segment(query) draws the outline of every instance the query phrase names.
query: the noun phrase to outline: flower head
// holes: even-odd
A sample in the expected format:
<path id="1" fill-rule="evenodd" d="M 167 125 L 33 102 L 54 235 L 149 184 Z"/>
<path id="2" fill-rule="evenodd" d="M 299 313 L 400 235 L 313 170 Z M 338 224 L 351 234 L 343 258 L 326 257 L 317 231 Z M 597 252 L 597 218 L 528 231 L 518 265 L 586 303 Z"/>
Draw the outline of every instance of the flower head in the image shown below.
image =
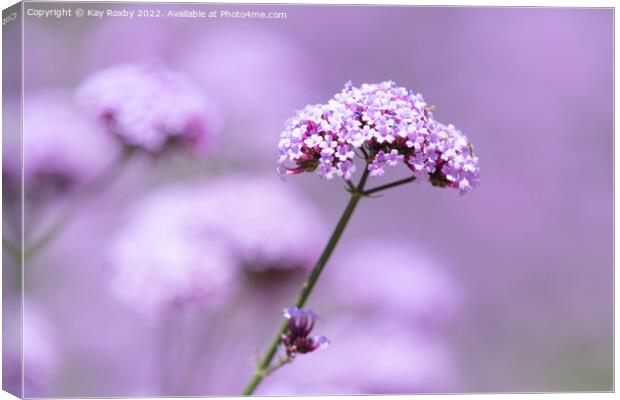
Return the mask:
<path id="1" fill-rule="evenodd" d="M 241 264 L 251 271 L 259 272 L 269 270 L 292 270 L 298 268 L 310 268 L 318 256 L 326 236 L 326 230 L 319 212 L 302 194 L 292 187 L 272 178 L 232 174 L 224 177 L 206 182 L 197 196 L 201 199 L 200 209 L 204 220 L 211 230 L 224 239 Z"/>
<path id="2" fill-rule="evenodd" d="M 41 397 L 49 391 L 58 373 L 61 359 L 58 350 L 58 336 L 47 309 L 40 303 L 36 302 L 32 299 L 26 298 L 24 303 L 18 303 L 13 299 L 8 299 L 5 317 L 9 323 L 5 323 L 3 334 L 3 340 L 8 344 L 5 348 L 4 359 L 3 385 L 14 393 L 23 392 L 25 396 Z"/>
<path id="3" fill-rule="evenodd" d="M 410 244 L 404 245 L 393 239 L 369 240 L 361 242 L 353 249 L 333 261 L 335 267 L 326 271 L 325 297 L 350 313 L 355 312 L 365 315 L 379 315 L 383 318 L 389 317 L 432 332 L 437 328 L 453 322 L 462 306 L 463 293 L 461 288 L 452 277 L 434 257 Z M 356 284 L 351 285 L 351 280 L 354 275 Z"/>
<path id="4" fill-rule="evenodd" d="M 324 336 L 309 336 L 313 329 L 318 317 L 312 310 L 305 310 L 294 307 L 284 309 L 284 316 L 289 320 L 288 331 L 282 335 L 282 341 L 285 346 L 288 357 L 292 358 L 299 354 L 303 354 L 312 352 L 318 349 L 329 345 L 329 340 Z"/>
<path id="5" fill-rule="evenodd" d="M 119 298 L 145 314 L 158 315 L 174 307 L 189 305 L 208 307 L 217 306 L 235 290 L 241 267 L 258 272 L 274 269 L 287 270 L 310 267 L 315 259 L 323 241 L 323 228 L 317 211 L 302 197 L 288 186 L 275 180 L 239 175 L 231 175 L 217 179 L 179 184 L 160 189 L 149 195 L 130 210 L 126 223 L 115 236 L 111 246 L 109 260 L 113 268 L 112 288 Z"/>
<path id="6" fill-rule="evenodd" d="M 112 141 L 101 135 L 96 126 L 82 116 L 72 103 L 70 93 L 60 90 L 50 90 L 42 92 L 27 94 L 24 99 L 23 138 L 23 163 L 24 187 L 27 200 L 38 200 L 68 193 L 87 184 L 111 164 L 118 151 Z M 19 181 L 20 161 L 20 135 L 14 131 L 15 135 L 7 135 L 3 164 L 5 168 L 4 176 L 15 182 L 16 188 Z M 18 131 L 19 125 L 11 128 Z"/>
<path id="7" fill-rule="evenodd" d="M 156 318 L 176 308 L 191 305 L 205 307 L 217 305 L 234 291 L 236 274 L 234 259 L 226 247 L 219 242 L 217 237 L 212 237 L 201 219 L 201 206 L 193 191 L 189 188 L 176 185 L 156 191 L 131 209 L 127 222 L 115 236 L 110 248 L 109 259 L 112 269 L 112 289 L 118 298 L 149 317 Z"/>
<path id="8" fill-rule="evenodd" d="M 478 165 L 471 146 L 464 135 L 451 125 L 445 126 L 435 121 L 432 106 L 427 105 L 422 96 L 402 87 L 398 87 L 392 82 L 384 82 L 377 84 L 364 84 L 357 88 L 348 83 L 343 90 L 327 103 L 307 106 L 287 122 L 279 144 L 278 172 L 284 175 L 316 171 L 322 179 L 332 179 L 335 175 L 350 180 L 354 171 L 351 166 L 356 156 L 365 160 L 371 176 L 383 176 L 386 168 L 404 164 L 420 178 L 426 178 L 435 186 L 457 188 L 463 193 L 478 185 Z"/>
<path id="9" fill-rule="evenodd" d="M 88 78 L 79 88 L 76 95 L 78 102 L 88 111 L 125 145 L 154 154 L 159 154 L 176 145 L 187 147 L 196 152 L 201 153 L 210 148 L 214 134 L 209 102 L 202 92 L 198 90 L 181 74 L 152 65 L 137 65 L 123 64 L 101 71 Z"/>

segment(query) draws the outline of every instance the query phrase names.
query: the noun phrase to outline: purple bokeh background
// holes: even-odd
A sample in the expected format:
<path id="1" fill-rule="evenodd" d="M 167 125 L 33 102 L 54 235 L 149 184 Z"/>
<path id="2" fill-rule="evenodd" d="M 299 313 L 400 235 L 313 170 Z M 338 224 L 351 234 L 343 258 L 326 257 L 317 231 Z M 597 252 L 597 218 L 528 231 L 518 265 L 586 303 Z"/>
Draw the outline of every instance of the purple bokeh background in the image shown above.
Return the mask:
<path id="1" fill-rule="evenodd" d="M 285 20 L 136 18 L 25 19 L 25 101 L 57 89 L 74 91 L 91 73 L 122 63 L 156 63 L 185 74 L 213 101 L 220 125 L 217 150 L 202 159 L 137 160 L 115 184 L 86 207 L 49 248 L 33 261 L 26 272 L 26 295 L 38 315 L 43 314 L 53 338 L 53 361 L 41 360 L 48 368 L 32 393 L 50 396 L 213 395 L 238 394 L 252 372 L 256 348 L 264 349 L 304 276 L 302 271 L 241 274 L 242 295 L 216 309 L 192 309 L 168 315 L 163 323 L 155 323 L 115 297 L 109 287 L 111 267 L 107 250 L 128 221 L 124 216 L 157 189 L 180 181 L 190 185 L 197 178 L 207 187 L 212 175 L 224 180 L 234 172 L 278 179 L 274 171 L 279 133 L 288 117 L 305 105 L 328 100 L 350 79 L 356 84 L 391 80 L 422 93 L 441 121 L 455 124 L 472 142 L 480 159 L 482 187 L 463 197 L 420 183 L 394 189 L 380 198 L 362 201 L 327 269 L 344 265 L 363 248 L 396 248 L 359 267 L 374 271 L 358 274 L 384 286 L 385 300 L 394 312 L 426 297 L 406 296 L 407 292 L 427 294 L 430 307 L 415 318 L 394 315 L 377 304 L 376 312 L 364 313 L 337 295 L 357 286 L 357 274 L 326 273 L 310 303 L 324 318 L 319 327 L 333 338 L 333 347 L 305 357 L 262 388 L 267 393 L 467 392 L 612 390 L 612 148 L 613 10 L 607 9 L 400 7 L 177 5 L 147 6 L 151 9 L 259 10 L 287 12 Z M 348 200 L 342 184 L 309 174 L 287 178 L 284 185 L 294 187 L 318 211 L 329 230 Z M 390 266 L 410 263 L 415 270 L 399 279 L 370 278 L 375 274 L 400 274 Z M 329 377 L 299 383 L 299 376 L 330 365 Z M 365 350 L 379 370 L 345 374 L 364 360 Z M 418 355 L 428 368 L 400 360 L 392 363 L 379 359 L 387 354 L 410 359 Z M 89 9 L 139 9 L 147 5 L 87 5 Z M 43 219 L 59 205 L 28 205 Z M 380 182 L 404 177 L 406 169 L 390 170 Z M 381 352 L 384 340 L 404 345 Z M 360 335 L 338 347 L 352 329 Z M 347 360 L 349 346 L 362 353 Z M 393 290 L 402 294 L 397 300 L 387 295 Z M 415 279 L 417 271 L 427 271 L 424 279 Z M 67 142 L 76 133 L 67 126 Z M 192 371 L 188 382 L 180 372 Z M 372 293 L 381 304 L 381 290 Z"/>

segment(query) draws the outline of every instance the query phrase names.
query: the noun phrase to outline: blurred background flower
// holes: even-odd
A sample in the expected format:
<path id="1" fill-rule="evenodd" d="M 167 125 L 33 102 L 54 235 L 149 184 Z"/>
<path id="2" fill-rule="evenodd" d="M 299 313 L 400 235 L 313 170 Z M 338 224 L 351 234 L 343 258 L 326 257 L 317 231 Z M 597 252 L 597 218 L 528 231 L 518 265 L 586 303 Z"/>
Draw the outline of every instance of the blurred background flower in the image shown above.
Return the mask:
<path id="1" fill-rule="evenodd" d="M 161 154 L 177 146 L 201 154 L 211 147 L 215 134 L 214 112 L 207 99 L 200 90 L 196 89 L 183 75 L 158 66 L 122 64 L 99 72 L 88 78 L 78 89 L 76 95 L 77 101 L 112 135 L 118 138 L 123 145 L 130 148 L 135 148 L 154 154 Z"/>
<path id="2" fill-rule="evenodd" d="M 613 11 L 606 9 L 294 6 L 244 5 L 247 10 L 286 11 L 286 20 L 204 19 L 93 19 L 67 20 L 26 18 L 25 62 L 26 142 L 34 123 L 38 94 L 76 90 L 85 78 L 132 64 L 135 77 L 110 95 L 117 106 L 119 93 L 140 98 L 120 110 L 141 120 L 123 120 L 125 138 L 157 152 L 172 132 L 159 130 L 158 121 L 175 128 L 186 117 L 159 118 L 169 110 L 201 110 L 189 138 L 204 132 L 206 151 L 212 142 L 210 123 L 222 120 L 217 149 L 200 158 L 140 160 L 115 185 L 95 199 L 57 241 L 26 270 L 26 291 L 54 327 L 55 371 L 39 389 L 42 396 L 70 397 L 239 394 L 254 369 L 255 353 L 269 341 L 304 277 L 304 272 L 324 242 L 323 221 L 336 221 L 348 196 L 341 181 L 320 182 L 310 175 L 283 182 L 274 173 L 278 138 L 286 119 L 305 106 L 329 99 L 346 81 L 367 82 L 395 81 L 425 95 L 426 102 L 437 106 L 436 118 L 466 131 L 484 162 L 484 187 L 462 199 L 426 185 L 410 185 L 385 193 L 381 201 L 364 201 L 352 220 L 309 305 L 322 316 L 321 331 L 333 341 L 331 348 L 300 358 L 265 381 L 264 393 L 356 393 L 610 390 L 612 386 L 612 51 Z M 126 267 L 126 287 L 154 289 L 143 299 L 110 290 L 116 268 L 106 255 L 111 246 L 126 255 L 117 260 L 144 260 L 160 266 L 167 260 L 195 259 L 217 272 L 227 264 L 234 271 L 230 286 L 217 285 L 232 297 L 206 308 L 192 307 L 157 326 L 148 318 L 137 318 L 135 307 L 166 303 L 171 296 L 138 305 L 160 289 L 194 288 L 189 276 L 161 268 L 151 281 L 135 277 L 150 272 L 148 265 Z M 41 163 L 26 151 L 25 165 L 71 172 L 76 186 L 119 148 L 90 137 L 92 118 L 67 100 L 44 107 L 45 126 L 57 140 L 36 139 L 37 152 L 64 155 Z M 165 91 L 149 73 L 136 72 L 145 65 L 164 65 L 184 77 L 179 93 Z M 191 228 L 203 220 L 218 228 L 208 234 L 222 242 L 189 249 L 187 243 L 204 239 Z M 176 97 L 189 92 L 208 97 L 215 108 L 192 106 Z M 170 212 L 146 211 L 151 192 Z M 4 99 L 18 99 L 18 86 L 9 84 Z M 8 69 L 7 81 L 18 81 L 20 69 Z M 162 365 L 161 342 L 171 343 Z M 219 254 L 217 266 L 203 253 Z M 218 11 L 232 6 L 212 4 L 207 9 Z M 178 229 L 188 239 L 170 237 Z M 395 170 L 388 180 L 409 172 Z M 160 5 L 162 12 L 180 6 Z M 138 251 L 140 243 L 153 254 Z M 135 11 L 140 5 L 122 5 Z"/>
<path id="3" fill-rule="evenodd" d="M 93 123 L 76 109 L 73 103 L 70 91 L 60 89 L 26 94 L 24 101 L 23 119 L 24 189 L 28 202 L 44 201 L 49 198 L 73 192 L 92 180 L 115 160 L 116 149 L 111 141 L 101 134 Z M 4 175 L 11 179 L 19 179 L 19 170 L 14 167 L 19 165 L 20 149 L 21 144 L 18 135 L 6 135 L 13 139 L 3 160 Z M 17 109 L 17 105 L 9 106 Z"/>
<path id="4" fill-rule="evenodd" d="M 131 307 L 155 317 L 174 312 L 188 304 L 208 305 L 222 300 L 233 293 L 236 272 L 232 256 L 220 242 L 220 238 L 211 234 L 201 218 L 201 202 L 195 190 L 173 186 L 159 190 L 127 212 L 127 222 L 125 227 L 115 235 L 110 252 L 110 263 L 113 267 L 112 291 Z"/>
<path id="5" fill-rule="evenodd" d="M 123 224 L 111 241 L 108 256 L 111 290 L 127 307 L 146 315 L 160 327 L 155 327 L 162 339 L 159 348 L 176 348 L 175 353 L 157 361 L 161 372 L 157 379 L 165 384 L 154 394 L 197 394 L 191 386 L 196 373 L 194 369 L 203 364 L 211 368 L 226 361 L 230 353 L 241 347 L 239 343 L 252 338 L 252 330 L 246 329 L 262 315 L 251 316 L 249 301 L 264 312 L 278 309 L 274 298 L 278 300 L 299 274 L 312 266 L 325 240 L 325 232 L 320 214 L 295 188 L 271 178 L 239 174 L 232 174 L 168 185 L 154 191 L 126 210 Z M 245 328 L 238 330 L 230 328 L 240 320 L 246 321 Z M 207 350 L 218 346 L 224 352 L 218 356 Z M 179 371 L 161 365 L 175 362 Z M 189 337 L 180 332 L 186 329 L 192 331 Z M 234 394 L 234 386 L 229 384 L 226 389 Z M 267 287 L 278 294 L 265 293 Z M 222 325 L 233 331 L 222 330 Z"/>
<path id="6" fill-rule="evenodd" d="M 320 215 L 295 189 L 272 178 L 246 176 L 238 174 L 206 180 L 170 185 L 159 189 L 126 211 L 126 218 L 120 231 L 116 233 L 111 244 L 109 261 L 113 272 L 113 291 L 131 306 L 152 315 L 161 314 L 188 303 L 201 304 L 215 302 L 233 294 L 242 267 L 257 273 L 275 269 L 309 269 L 318 256 L 326 235 Z"/>
<path id="7" fill-rule="evenodd" d="M 429 255 L 407 242 L 406 238 L 389 239 L 361 240 L 355 247 L 339 253 L 340 257 L 333 261 L 335 266 L 326 271 L 324 285 L 330 293 L 324 297 L 331 299 L 345 313 L 354 313 L 370 317 L 392 318 L 421 331 L 442 328 L 454 322 L 462 305 L 463 299 L 462 289 L 451 274 Z"/>
<path id="8" fill-rule="evenodd" d="M 251 271 L 260 272 L 275 269 L 292 269 L 296 268 L 309 269 L 318 257 L 327 237 L 327 233 L 319 212 L 293 185 L 288 185 L 272 176 L 230 175 L 221 176 L 205 185 L 199 208 L 212 232 L 226 241 L 241 264 Z"/>
<path id="9" fill-rule="evenodd" d="M 450 359 L 449 352 L 442 343 L 426 336 L 422 336 L 396 321 L 377 319 L 366 319 L 342 314 L 326 320 L 330 325 L 328 336 L 334 343 L 329 348 L 305 357 L 297 357 L 293 363 L 283 368 L 266 380 L 256 393 L 264 395 L 276 395 L 379 394 L 446 392 L 457 390 L 454 366 Z"/>
<path id="10" fill-rule="evenodd" d="M 326 350 L 307 357 L 299 357 L 290 365 L 279 370 L 266 380 L 257 393 L 269 395 L 395 393 L 452 392 L 460 390 L 460 376 L 446 333 L 454 327 L 463 305 L 463 297 L 460 286 L 438 262 L 404 240 L 392 240 L 378 237 L 360 241 L 340 251 L 322 277 L 322 281 L 310 302 L 322 315 L 317 327 L 334 343 Z"/>
<path id="11" fill-rule="evenodd" d="M 47 315 L 38 304 L 27 298 L 21 309 L 16 297 L 10 300 L 11 315 L 7 315 L 6 322 L 15 327 L 22 325 L 22 329 L 4 330 L 8 334 L 2 339 L 15 345 L 3 356 L 4 366 L 7 370 L 3 374 L 3 384 L 11 391 L 21 393 L 22 377 L 23 371 L 23 397 L 41 396 L 49 390 L 49 386 L 54 380 L 59 362 L 57 349 L 56 338 L 52 323 Z"/>
<path id="12" fill-rule="evenodd" d="M 18 243 L 19 219 L 18 221 L 19 193 L 23 177 L 24 202 L 26 209 L 24 221 L 26 228 L 26 241 L 30 241 L 43 227 L 47 226 L 61 207 L 67 205 L 75 195 L 93 182 L 116 161 L 118 150 L 113 141 L 103 135 L 96 126 L 75 107 L 70 90 L 58 89 L 50 89 L 25 94 L 23 114 L 23 144 L 20 140 L 19 131 L 19 122 L 15 121 L 7 127 L 3 160 L 3 178 L 8 180 L 4 191 L 6 201 L 5 210 L 13 210 L 8 213 L 5 236 L 14 243 Z M 6 105 L 10 110 L 19 111 L 19 102 L 17 97 Z M 22 145 L 23 147 L 23 176 L 20 174 Z"/>

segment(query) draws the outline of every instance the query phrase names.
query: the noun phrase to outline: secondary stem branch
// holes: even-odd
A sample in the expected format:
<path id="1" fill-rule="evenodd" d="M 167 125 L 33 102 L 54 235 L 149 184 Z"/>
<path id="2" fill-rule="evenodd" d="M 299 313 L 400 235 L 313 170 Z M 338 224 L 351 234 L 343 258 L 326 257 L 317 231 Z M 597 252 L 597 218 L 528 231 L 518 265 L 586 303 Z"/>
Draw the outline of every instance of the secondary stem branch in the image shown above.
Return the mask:
<path id="1" fill-rule="evenodd" d="M 412 182 L 416 180 L 416 176 L 411 176 L 411 177 L 392 182 L 387 184 L 383 185 L 367 190 L 362 194 L 366 195 L 369 195 L 374 194 L 381 191 L 398 186 Z"/>
<path id="2" fill-rule="evenodd" d="M 29 260 L 52 242 L 63 229 L 90 199 L 98 194 L 114 182 L 121 174 L 125 166 L 133 154 L 132 150 L 125 150 L 119 160 L 116 161 L 89 185 L 82 190 L 60 213 L 49 229 L 42 234 L 39 239 L 26 248 L 24 259 Z"/>

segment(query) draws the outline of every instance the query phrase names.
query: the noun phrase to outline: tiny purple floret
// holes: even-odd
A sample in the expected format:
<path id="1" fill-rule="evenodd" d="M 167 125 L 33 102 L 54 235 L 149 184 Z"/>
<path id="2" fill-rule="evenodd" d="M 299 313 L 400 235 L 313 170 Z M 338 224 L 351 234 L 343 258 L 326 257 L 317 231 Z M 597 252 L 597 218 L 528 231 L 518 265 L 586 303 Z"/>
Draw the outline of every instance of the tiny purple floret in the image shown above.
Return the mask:
<path id="1" fill-rule="evenodd" d="M 314 311 L 300 309 L 296 307 L 291 307 L 284 310 L 284 315 L 289 321 L 288 331 L 282 335 L 282 341 L 285 346 L 288 357 L 293 358 L 298 354 L 303 354 L 312 352 L 320 348 L 326 347 L 330 344 L 329 340 L 324 336 L 310 336 L 316 322 L 319 317 Z"/>

